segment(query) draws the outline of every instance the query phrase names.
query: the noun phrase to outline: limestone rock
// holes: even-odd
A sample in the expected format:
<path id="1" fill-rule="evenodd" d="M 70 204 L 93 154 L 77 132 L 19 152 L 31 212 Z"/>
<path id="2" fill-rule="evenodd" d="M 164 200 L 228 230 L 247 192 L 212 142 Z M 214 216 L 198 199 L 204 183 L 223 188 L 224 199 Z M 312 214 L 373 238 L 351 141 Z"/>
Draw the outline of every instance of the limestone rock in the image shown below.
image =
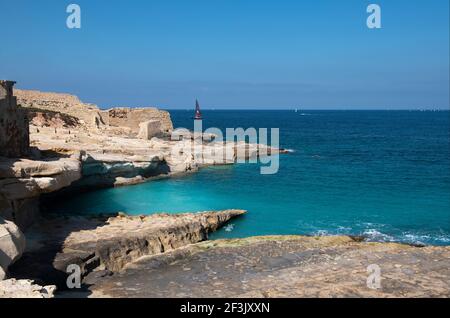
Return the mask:
<path id="1" fill-rule="evenodd" d="M 0 158 L 0 216 L 15 223 L 23 230 L 32 223 L 39 213 L 39 205 L 38 198 L 41 194 L 53 192 L 69 186 L 75 181 L 81 178 L 81 162 L 76 154 L 72 157 L 55 157 L 41 160 L 19 159 L 12 159 Z"/>
<path id="2" fill-rule="evenodd" d="M 6 277 L 6 273 L 0 265 L 0 281 L 4 280 Z"/>
<path id="3" fill-rule="evenodd" d="M 208 233 L 215 231 L 231 219 L 246 213 L 242 210 L 224 210 L 226 211 L 196 213 L 174 214 L 158 214 L 146 216 L 128 216 L 121 214 L 115 217 L 105 218 L 61 218 L 43 219 L 27 231 L 27 236 L 29 248 L 11 270 L 12 275 L 42 280 L 48 283 L 64 287 L 67 278 L 66 271 L 67 266 L 71 264 L 79 265 L 84 276 L 95 270 L 101 269 L 115 272 L 119 271 L 131 262 L 143 256 L 158 254 L 208 239 Z"/>
<path id="4" fill-rule="evenodd" d="M 22 108 L 18 107 L 16 99 L 13 95 L 13 86 L 16 82 L 0 80 L 0 156 L 9 157 L 20 157 L 29 153 L 29 130 L 28 119 L 25 112 Z"/>
<path id="5" fill-rule="evenodd" d="M 136 134 L 139 133 L 139 124 L 143 122 L 154 121 L 160 122 L 162 132 L 167 132 L 167 133 L 173 130 L 173 125 L 168 112 L 149 107 L 150 108 L 115 108 L 105 111 L 101 111 L 101 116 L 104 122 L 108 125 L 116 127 L 127 127 L 133 130 Z"/>
<path id="6" fill-rule="evenodd" d="M 0 298 L 53 298 L 56 290 L 56 286 L 41 286 L 36 284 L 31 280 L 22 280 L 10 279 L 8 280 L 0 281 Z"/>
<path id="7" fill-rule="evenodd" d="M 17 226 L 13 223 L 0 218 L 0 266 L 2 270 L 0 274 L 0 279 L 3 279 L 6 272 L 9 266 L 19 259 L 25 249 L 25 238 L 23 234 Z"/>
<path id="8" fill-rule="evenodd" d="M 35 111 L 31 109 L 27 111 L 28 116 L 31 120 L 30 124 L 37 127 L 48 127 L 60 129 L 63 128 L 74 128 L 80 126 L 81 124 L 79 119 L 70 115 L 52 111 L 39 110 Z"/>
<path id="9" fill-rule="evenodd" d="M 27 90 L 21 90 L 17 89 L 15 92 L 18 104 L 25 108 L 30 110 L 31 114 L 31 121 L 40 126 L 53 121 L 58 121 L 56 117 L 63 117 L 62 122 L 66 122 L 61 126 L 73 126 L 71 125 L 67 125 L 67 123 L 90 127 L 93 117 L 100 111 L 95 105 L 83 103 L 75 96 L 67 94 L 43 92 Z M 37 112 L 35 116 L 42 116 L 42 118 L 33 119 L 33 112 Z M 57 114 L 62 114 L 67 115 L 64 117 Z M 51 118 L 51 115 L 55 116 L 55 120 Z M 68 118 L 72 118 L 68 122 Z"/>
<path id="10" fill-rule="evenodd" d="M 157 120 L 149 120 L 151 121 L 146 121 L 139 124 L 140 129 L 139 131 L 138 138 L 139 138 L 147 140 L 151 140 L 153 137 L 157 137 L 162 135 L 163 134 L 163 130 L 161 128 L 161 122 Z"/>
<path id="11" fill-rule="evenodd" d="M 0 161 L 0 195 L 9 200 L 15 200 L 36 197 L 43 193 L 47 193 L 55 191 L 68 186 L 74 181 L 81 177 L 81 164 L 78 160 L 71 158 L 56 158 L 52 160 L 44 161 L 27 160 L 25 159 Z"/>
<path id="12" fill-rule="evenodd" d="M 259 298 L 309 298 L 402 297 L 437 297 L 448 298 L 450 294 L 450 247 L 417 247 L 392 243 L 376 243 L 362 242 L 349 237 L 334 237 L 270 236 L 239 239 L 206 241 L 191 245 L 165 253 L 142 258 L 130 264 L 118 275 L 109 276 L 98 280 L 89 288 L 92 293 L 90 297 L 121 297 L 140 298 L 153 297 L 158 298 L 185 297 L 200 298 L 204 297 Z M 372 272 L 368 271 L 368 266 L 376 263 L 380 268 L 381 282 L 379 287 L 369 286 L 368 281 Z"/>

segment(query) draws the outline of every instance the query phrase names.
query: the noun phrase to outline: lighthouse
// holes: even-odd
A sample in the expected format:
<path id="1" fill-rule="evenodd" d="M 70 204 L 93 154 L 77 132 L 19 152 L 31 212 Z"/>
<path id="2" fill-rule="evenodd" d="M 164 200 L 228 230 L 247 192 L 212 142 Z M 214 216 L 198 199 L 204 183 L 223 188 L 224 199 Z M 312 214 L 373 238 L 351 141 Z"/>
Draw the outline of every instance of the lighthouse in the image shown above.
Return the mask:
<path id="1" fill-rule="evenodd" d="M 195 120 L 202 120 L 202 115 L 200 110 L 200 106 L 198 102 L 198 100 L 196 100 L 195 116 L 194 117 Z"/>

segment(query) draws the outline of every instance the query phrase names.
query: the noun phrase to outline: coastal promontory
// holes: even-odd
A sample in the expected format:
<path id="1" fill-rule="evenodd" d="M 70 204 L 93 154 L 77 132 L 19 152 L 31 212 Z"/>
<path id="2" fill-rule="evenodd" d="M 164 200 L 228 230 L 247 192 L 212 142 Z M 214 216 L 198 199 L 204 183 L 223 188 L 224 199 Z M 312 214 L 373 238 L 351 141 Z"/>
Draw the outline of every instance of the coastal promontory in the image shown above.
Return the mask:
<path id="1" fill-rule="evenodd" d="M 152 211 L 140 211 L 141 215 L 127 215 L 123 213 L 86 215 L 64 215 L 58 211 L 41 211 L 42 203 L 102 188 L 124 186 L 195 172 L 204 166 L 232 164 L 239 160 L 282 151 L 265 145 L 231 141 L 215 141 L 213 135 L 196 136 L 187 130 L 180 134 L 174 127 L 168 112 L 153 107 L 104 109 L 84 102 L 74 95 L 13 89 L 15 82 L 0 80 L 0 297 L 217 297 L 449 297 L 450 247 L 416 246 L 394 243 L 366 242 L 364 237 L 335 236 L 271 236 L 224 240 L 209 240 L 209 235 L 234 218 L 245 218 L 245 211 L 234 205 L 227 210 L 177 214 L 158 213 L 146 216 Z M 70 289 L 67 280 L 72 265 L 80 269 L 81 288 Z M 368 283 L 369 269 L 374 266 L 380 269 L 381 285 L 374 288 Z"/>

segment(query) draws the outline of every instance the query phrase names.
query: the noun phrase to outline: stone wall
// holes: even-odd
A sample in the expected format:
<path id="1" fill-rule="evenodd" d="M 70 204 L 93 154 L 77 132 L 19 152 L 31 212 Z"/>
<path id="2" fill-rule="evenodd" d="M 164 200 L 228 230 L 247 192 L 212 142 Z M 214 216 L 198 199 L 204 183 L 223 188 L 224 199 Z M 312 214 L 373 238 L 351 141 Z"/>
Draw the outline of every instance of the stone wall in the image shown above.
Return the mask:
<path id="1" fill-rule="evenodd" d="M 163 134 L 163 130 L 161 128 L 161 122 L 157 120 L 151 120 L 149 121 L 143 122 L 139 124 L 140 129 L 139 131 L 138 138 L 144 139 L 146 140 L 150 140 L 154 137 L 159 137 Z"/>
<path id="2" fill-rule="evenodd" d="M 29 111 L 31 120 L 34 124 L 36 115 L 44 112 L 46 116 L 57 116 L 57 114 L 63 114 L 69 116 L 77 121 L 76 125 L 80 125 L 90 127 L 97 127 L 102 125 L 101 121 L 95 120 L 101 116 L 99 115 L 100 109 L 95 105 L 82 102 L 77 96 L 61 93 L 44 92 L 29 90 L 22 90 L 16 89 L 15 94 L 17 97 L 17 103 Z M 52 120 L 50 118 L 47 122 Z"/>
<path id="3" fill-rule="evenodd" d="M 13 86 L 16 82 L 0 80 L 0 156 L 7 157 L 19 157 L 26 156 L 29 151 L 29 125 L 26 113 L 22 108 L 17 106 L 17 102 L 16 97 L 13 96 Z"/>
<path id="4" fill-rule="evenodd" d="M 62 121 L 58 118 L 51 120 L 60 113 L 77 120 L 70 120 L 70 122 L 77 122 L 74 124 L 96 129 L 99 128 L 106 129 L 111 128 L 111 132 L 116 128 L 125 128 L 125 130 L 120 130 L 120 134 L 126 134 L 126 130 L 130 130 L 132 136 L 138 136 L 140 129 L 140 124 L 144 122 L 153 121 L 159 121 L 162 134 L 172 131 L 173 127 L 170 115 L 167 111 L 163 111 L 156 108 L 114 108 L 107 110 L 101 110 L 95 105 L 82 102 L 78 97 L 68 94 L 54 93 L 26 90 L 14 90 L 17 97 L 17 103 L 28 110 L 32 123 L 38 126 L 49 126 L 46 124 L 55 122 L 55 126 L 72 126 L 65 124 L 66 120 L 61 125 L 57 124 Z M 49 117 L 44 120 L 42 117 Z M 41 118 L 36 118 L 38 114 Z M 40 125 L 41 121 L 45 124 Z"/>
<path id="5" fill-rule="evenodd" d="M 166 133 L 173 130 L 173 125 L 171 120 L 170 115 L 167 111 L 163 111 L 155 108 L 113 108 L 113 109 L 102 111 L 101 114 L 102 119 L 105 124 L 115 127 L 126 127 L 131 129 L 134 133 L 138 134 L 140 129 L 140 123 L 151 121 L 160 121 L 161 125 L 161 130 Z"/>

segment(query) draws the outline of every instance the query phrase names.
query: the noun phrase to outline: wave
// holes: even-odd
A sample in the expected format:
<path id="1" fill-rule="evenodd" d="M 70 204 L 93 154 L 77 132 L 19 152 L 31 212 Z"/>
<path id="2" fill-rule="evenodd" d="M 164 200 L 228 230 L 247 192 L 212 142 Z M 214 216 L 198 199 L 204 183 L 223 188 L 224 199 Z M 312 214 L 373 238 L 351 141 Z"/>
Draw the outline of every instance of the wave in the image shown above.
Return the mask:
<path id="1" fill-rule="evenodd" d="M 368 241 L 381 242 L 396 242 L 409 244 L 420 245 L 448 245 L 450 242 L 450 236 L 448 235 L 421 234 L 417 233 L 406 232 L 396 235 L 392 235 L 381 232 L 376 229 L 366 229 L 362 235 L 366 237 Z"/>
<path id="2" fill-rule="evenodd" d="M 310 232 L 312 236 L 327 236 L 350 235 L 356 235 L 364 237 L 367 242 L 392 242 L 417 245 L 450 245 L 450 235 L 446 234 L 437 235 L 435 234 L 426 234 L 406 232 L 394 234 L 382 232 L 379 228 L 368 228 L 361 231 L 354 231 L 352 228 L 344 226 L 339 226 L 335 229 L 331 230 L 318 229 Z"/>
<path id="3" fill-rule="evenodd" d="M 381 232 L 375 229 L 367 229 L 363 231 L 362 236 L 367 237 L 368 242 L 369 241 L 382 242 L 394 242 L 395 240 L 396 239 L 392 236 Z"/>

